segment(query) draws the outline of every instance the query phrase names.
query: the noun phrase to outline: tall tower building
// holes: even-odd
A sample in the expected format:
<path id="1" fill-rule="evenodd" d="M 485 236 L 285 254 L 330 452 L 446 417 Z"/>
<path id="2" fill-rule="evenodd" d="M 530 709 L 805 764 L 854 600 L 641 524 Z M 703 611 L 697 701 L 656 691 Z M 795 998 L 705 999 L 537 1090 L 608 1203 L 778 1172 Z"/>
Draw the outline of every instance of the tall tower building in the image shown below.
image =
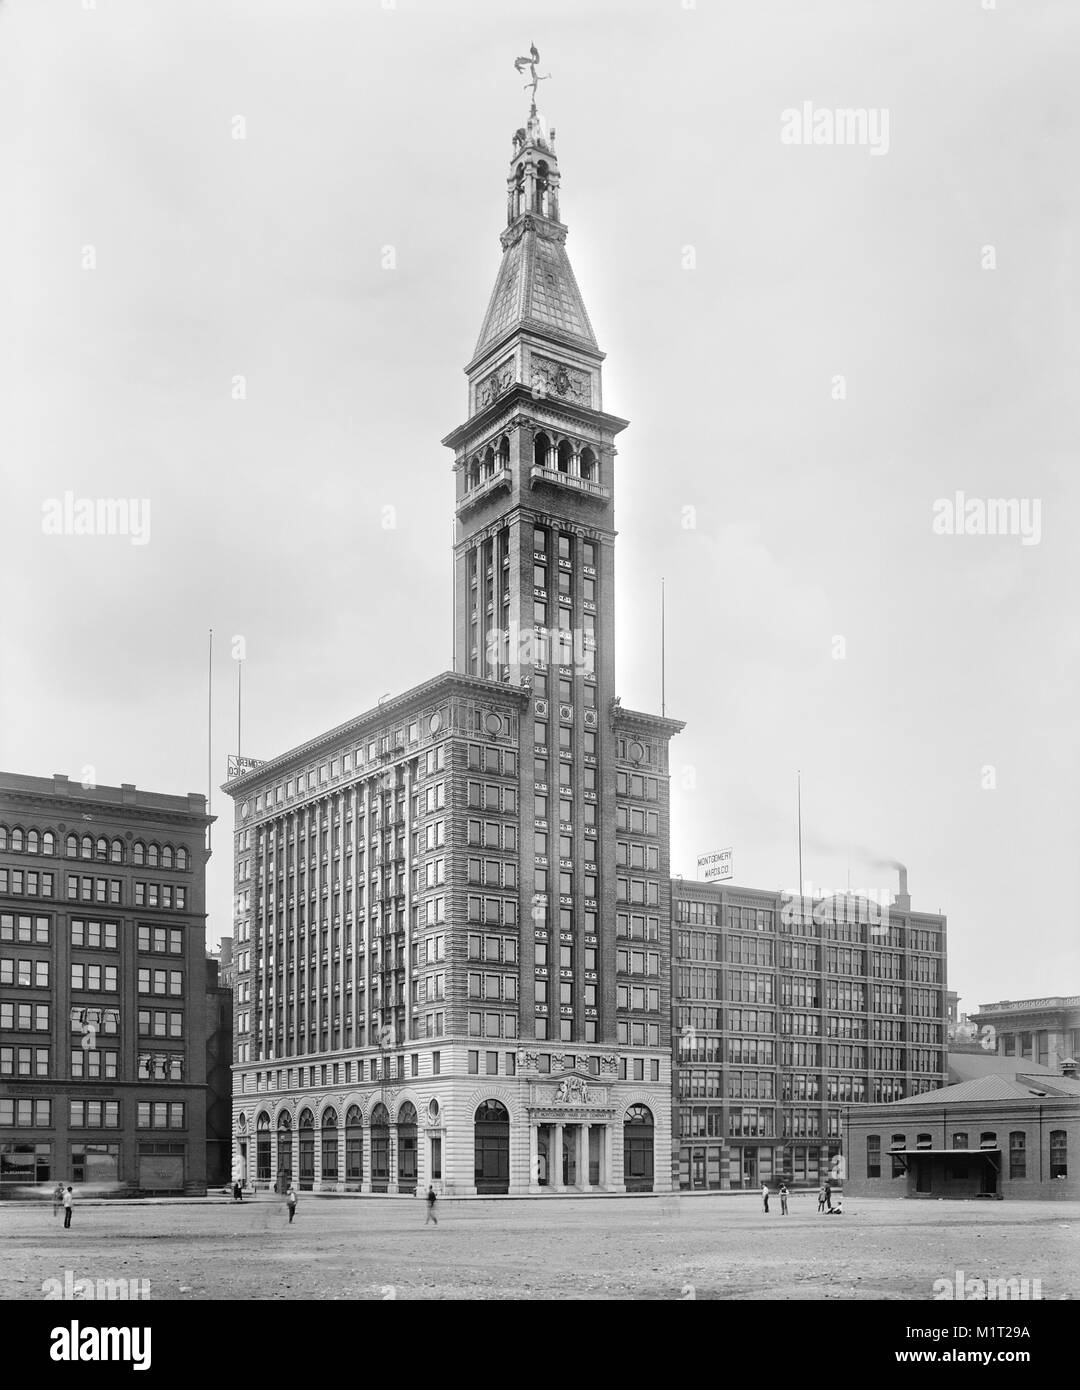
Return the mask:
<path id="1" fill-rule="evenodd" d="M 534 108 L 513 139 L 501 262 L 468 375 L 467 419 L 443 441 L 453 451 L 455 483 L 455 669 L 227 783 L 236 803 L 237 1084 L 234 1089 L 234 1157 L 248 1180 L 404 1193 L 433 1182 L 451 1192 L 669 1190 L 671 1183 L 669 740 L 681 723 L 624 709 L 616 695 L 614 656 L 614 438 L 628 423 L 602 409 L 601 354 L 567 257 L 555 143 Z"/>

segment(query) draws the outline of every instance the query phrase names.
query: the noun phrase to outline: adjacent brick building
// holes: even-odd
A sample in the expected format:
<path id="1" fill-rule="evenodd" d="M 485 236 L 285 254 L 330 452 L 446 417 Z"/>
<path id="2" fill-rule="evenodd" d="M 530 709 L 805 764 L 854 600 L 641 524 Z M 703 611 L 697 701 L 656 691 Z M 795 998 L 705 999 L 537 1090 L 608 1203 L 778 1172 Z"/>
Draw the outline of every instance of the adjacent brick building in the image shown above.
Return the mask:
<path id="1" fill-rule="evenodd" d="M 85 787 L 58 774 L 49 779 L 0 772 L 0 1196 L 17 1196 L 59 1180 L 107 1192 L 205 1192 L 205 836 L 209 820 L 203 795 L 173 796 L 138 790 L 134 785 Z"/>
<path id="2" fill-rule="evenodd" d="M 781 1180 L 806 1186 L 843 1173 L 843 1116 L 847 1107 L 920 1095 L 947 1082 L 946 923 L 944 916 L 912 910 L 906 886 L 888 908 L 850 894 L 814 900 L 779 893 L 677 879 L 672 884 L 674 903 L 673 943 L 675 1172 L 681 1190 L 748 1188 Z"/>

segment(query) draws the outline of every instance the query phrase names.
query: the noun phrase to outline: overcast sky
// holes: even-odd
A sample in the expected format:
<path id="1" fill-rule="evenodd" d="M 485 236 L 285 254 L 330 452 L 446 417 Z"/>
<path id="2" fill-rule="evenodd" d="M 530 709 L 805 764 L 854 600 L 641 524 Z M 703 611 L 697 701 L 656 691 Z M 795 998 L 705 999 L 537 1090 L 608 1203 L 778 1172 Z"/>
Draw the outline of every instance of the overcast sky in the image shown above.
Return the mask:
<path id="1" fill-rule="evenodd" d="M 225 820 L 210 869 L 210 940 L 231 929 L 230 803 L 217 788 L 236 743 L 234 634 L 246 639 L 244 753 L 269 758 L 450 666 L 451 455 L 438 441 L 466 416 L 464 376 L 497 270 L 511 135 L 528 111 L 513 59 L 535 41 L 542 54 L 541 112 L 556 129 L 570 257 L 605 352 L 605 408 L 631 419 L 616 460 L 617 679 L 625 706 L 659 710 L 659 579 L 667 583 L 667 712 L 688 722 L 673 746 L 673 871 L 694 876 L 697 853 L 733 845 L 737 882 L 766 889 L 796 884 L 795 769 L 803 769 L 804 875 L 817 888 L 890 886 L 881 858 L 907 862 L 914 905 L 949 915 L 949 979 L 967 1009 L 992 1000 L 1080 992 L 1077 946 L 1078 765 L 1076 167 L 1079 10 L 1066 2 L 801 0 L 499 3 L 252 0 L 7 0 L 0 8 L 0 99 L 3 451 L 2 767 L 178 793 L 206 789 L 206 630 L 216 630 L 214 808 Z M 65 495 L 150 501 L 150 538 L 45 534 L 43 509 Z M 1040 537 L 934 533 L 934 502 L 970 498 L 1040 499 Z M 785 110 L 887 112 L 888 146 L 784 143 Z"/>

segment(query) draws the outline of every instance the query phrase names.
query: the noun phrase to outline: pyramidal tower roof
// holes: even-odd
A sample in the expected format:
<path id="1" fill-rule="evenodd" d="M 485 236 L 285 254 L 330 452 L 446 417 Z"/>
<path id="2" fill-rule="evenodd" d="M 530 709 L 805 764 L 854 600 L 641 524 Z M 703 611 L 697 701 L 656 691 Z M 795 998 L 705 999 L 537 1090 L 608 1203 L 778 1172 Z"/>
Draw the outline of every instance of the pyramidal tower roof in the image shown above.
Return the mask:
<path id="1" fill-rule="evenodd" d="M 554 147 L 554 129 L 549 133 L 533 105 L 527 124 L 515 132 L 510 172 L 507 180 L 508 198 L 507 225 L 500 238 L 504 253 L 474 353 L 474 361 L 519 330 L 528 330 L 601 356 L 585 306 L 565 249 L 567 228 L 559 219 L 559 169 Z"/>

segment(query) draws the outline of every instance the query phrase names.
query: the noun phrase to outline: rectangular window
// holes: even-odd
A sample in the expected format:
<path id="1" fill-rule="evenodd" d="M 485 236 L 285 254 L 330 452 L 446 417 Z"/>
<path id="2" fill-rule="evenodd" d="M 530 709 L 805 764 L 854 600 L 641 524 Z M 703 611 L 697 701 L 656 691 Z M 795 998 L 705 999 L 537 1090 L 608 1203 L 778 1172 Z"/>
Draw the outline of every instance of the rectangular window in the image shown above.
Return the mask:
<path id="1" fill-rule="evenodd" d="M 1026 1131 L 1010 1132 L 1009 1141 L 1009 1173 L 1010 1179 L 1024 1179 L 1026 1175 Z"/>

